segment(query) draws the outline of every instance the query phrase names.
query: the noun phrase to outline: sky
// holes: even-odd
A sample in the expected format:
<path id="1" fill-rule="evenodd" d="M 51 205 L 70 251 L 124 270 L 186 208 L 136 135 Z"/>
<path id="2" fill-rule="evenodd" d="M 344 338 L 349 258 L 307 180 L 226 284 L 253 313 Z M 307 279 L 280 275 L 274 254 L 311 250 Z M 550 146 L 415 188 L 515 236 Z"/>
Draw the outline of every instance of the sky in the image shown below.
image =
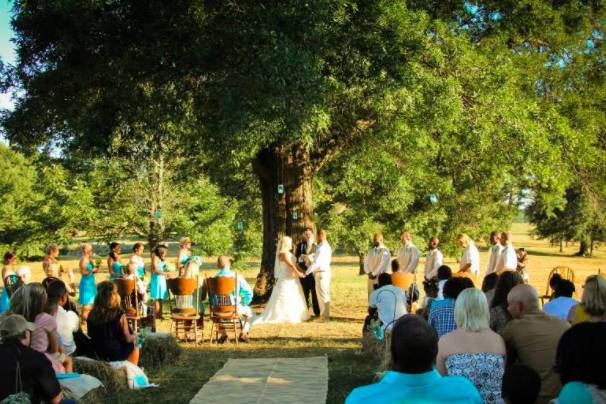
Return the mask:
<path id="1" fill-rule="evenodd" d="M 10 26 L 10 22 L 12 2 L 8 0 L 0 0 L 0 58 L 4 64 L 13 64 L 15 60 L 14 44 L 10 40 L 13 36 L 13 32 Z M 10 95 L 5 93 L 0 93 L 0 109 L 7 108 L 12 108 L 13 103 L 12 103 Z"/>

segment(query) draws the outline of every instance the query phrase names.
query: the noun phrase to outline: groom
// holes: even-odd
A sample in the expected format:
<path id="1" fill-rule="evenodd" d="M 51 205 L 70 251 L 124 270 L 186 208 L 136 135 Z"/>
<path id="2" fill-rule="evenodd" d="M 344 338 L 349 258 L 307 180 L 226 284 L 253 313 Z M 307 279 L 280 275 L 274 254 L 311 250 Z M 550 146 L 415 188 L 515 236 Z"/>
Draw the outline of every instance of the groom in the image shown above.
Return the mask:
<path id="1" fill-rule="evenodd" d="M 304 271 L 306 271 L 313 260 L 318 246 L 315 244 L 313 230 L 309 227 L 307 227 L 304 232 L 304 239 L 297 244 L 295 255 L 298 266 Z M 317 296 L 315 289 L 315 280 L 313 274 L 310 274 L 300 280 L 308 309 L 310 306 L 310 299 L 312 304 L 314 315 L 317 316 L 320 314 L 320 309 Z"/>
<path id="2" fill-rule="evenodd" d="M 327 240 L 326 232 L 323 230 L 318 230 L 317 235 L 318 245 L 316 254 L 312 263 L 306 271 L 305 275 L 313 274 L 314 276 L 317 296 L 319 301 L 320 311 L 320 315 L 323 321 L 328 321 L 330 318 L 330 290 L 331 272 L 330 263 L 331 265 L 332 250 Z"/>

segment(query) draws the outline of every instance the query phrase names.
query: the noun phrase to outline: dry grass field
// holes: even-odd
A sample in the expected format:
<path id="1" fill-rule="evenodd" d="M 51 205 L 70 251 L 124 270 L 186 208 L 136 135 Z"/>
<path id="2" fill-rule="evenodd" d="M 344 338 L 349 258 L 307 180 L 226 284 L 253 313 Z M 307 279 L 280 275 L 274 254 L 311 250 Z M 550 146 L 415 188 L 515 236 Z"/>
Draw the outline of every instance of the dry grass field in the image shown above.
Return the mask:
<path id="1" fill-rule="evenodd" d="M 149 374 L 152 381 L 160 384 L 160 388 L 129 392 L 126 396 L 113 398 L 116 403 L 169 402 L 179 403 L 188 402 L 209 378 L 230 358 L 261 357 L 293 357 L 327 355 L 329 360 L 329 393 L 327 403 L 340 403 L 354 387 L 369 383 L 373 377 L 374 365 L 361 351 L 361 329 L 366 310 L 366 279 L 358 275 L 357 257 L 338 256 L 333 258 L 332 309 L 333 320 L 329 323 L 311 322 L 292 326 L 260 325 L 252 329 L 252 341 L 237 347 L 232 343 L 211 346 L 206 342 L 197 348 L 192 344 L 184 344 L 184 354 L 171 365 Z M 515 247 L 526 247 L 530 256 L 529 272 L 532 284 L 544 294 L 549 270 L 558 265 L 565 265 L 574 269 L 576 276 L 576 285 L 579 292 L 586 276 L 597 273 L 599 269 L 606 272 L 606 251 L 599 247 L 592 258 L 573 257 L 577 246 L 568 246 L 562 254 L 546 241 L 532 239 L 529 235 L 530 227 L 525 224 L 515 224 L 512 229 Z M 259 262 L 251 261 L 236 268 L 252 283 L 256 275 Z M 41 280 L 43 276 L 40 263 L 32 264 L 34 280 Z M 209 274 L 213 273 L 214 258 L 207 258 L 204 268 Z M 487 260 L 486 248 L 481 251 L 481 267 L 485 268 Z M 159 327 L 163 330 L 168 330 L 169 323 L 166 319 Z M 446 262 L 456 268 L 456 260 L 450 257 Z M 76 260 L 66 260 L 67 265 L 76 267 Z M 105 273 L 97 276 L 98 281 L 107 278 Z M 209 326 L 204 335 L 208 339 Z"/>

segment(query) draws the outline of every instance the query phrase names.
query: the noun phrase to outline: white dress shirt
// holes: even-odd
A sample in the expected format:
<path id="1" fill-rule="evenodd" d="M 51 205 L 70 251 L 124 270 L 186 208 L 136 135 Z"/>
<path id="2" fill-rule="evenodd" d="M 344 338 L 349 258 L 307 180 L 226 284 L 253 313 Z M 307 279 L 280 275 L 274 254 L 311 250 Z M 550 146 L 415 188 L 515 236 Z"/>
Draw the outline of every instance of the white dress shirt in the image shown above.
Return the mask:
<path id="1" fill-rule="evenodd" d="M 390 285 L 385 285 L 372 292 L 369 302 L 369 306 L 372 308 L 377 308 L 379 318 L 383 324 L 383 330 L 387 330 L 391 329 L 394 321 L 407 313 L 405 304 L 406 300 L 405 293 L 401 288 Z"/>
<path id="2" fill-rule="evenodd" d="M 437 248 L 434 250 L 429 250 L 427 253 L 424 271 L 424 275 L 426 279 L 430 279 L 437 276 L 438 268 L 443 265 L 443 255 Z"/>
<path id="3" fill-rule="evenodd" d="M 497 243 L 498 244 L 492 245 L 489 248 L 489 260 L 485 275 L 498 271 L 498 267 L 497 267 L 500 254 L 501 254 L 503 247 L 501 244 Z"/>
<path id="4" fill-rule="evenodd" d="M 399 263 L 399 270 L 403 272 L 411 273 L 415 273 L 420 257 L 420 253 L 417 247 L 411 242 L 407 245 L 404 246 L 399 249 L 397 255 L 397 259 Z"/>
<path id="5" fill-rule="evenodd" d="M 474 274 L 479 274 L 480 259 L 479 252 L 473 241 L 470 241 L 468 246 L 463 250 L 460 261 L 460 269 L 468 264 L 471 264 L 469 271 Z"/>
<path id="6" fill-rule="evenodd" d="M 508 270 L 516 270 L 517 266 L 517 256 L 515 248 L 511 244 L 507 244 L 509 245 L 503 247 L 499 256 L 497 267 L 497 271 Z"/>
<path id="7" fill-rule="evenodd" d="M 382 244 L 377 247 L 373 247 L 370 251 L 366 257 L 364 264 L 364 270 L 366 274 L 370 274 L 375 277 L 382 273 L 391 273 L 391 268 L 390 264 L 391 260 L 391 254 L 389 250 Z"/>
<path id="8" fill-rule="evenodd" d="M 332 252 L 331 248 L 327 241 L 322 241 L 324 242 L 319 243 L 317 249 L 314 259 L 310 267 L 306 270 L 306 276 L 314 272 L 330 272 L 330 267 Z"/>

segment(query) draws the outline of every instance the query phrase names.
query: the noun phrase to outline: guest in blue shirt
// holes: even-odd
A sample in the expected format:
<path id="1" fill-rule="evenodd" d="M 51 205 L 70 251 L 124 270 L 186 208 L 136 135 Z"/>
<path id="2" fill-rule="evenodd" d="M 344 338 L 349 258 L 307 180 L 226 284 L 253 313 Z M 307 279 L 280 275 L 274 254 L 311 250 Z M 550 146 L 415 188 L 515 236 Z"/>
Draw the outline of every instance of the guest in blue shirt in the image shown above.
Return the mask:
<path id="1" fill-rule="evenodd" d="M 422 403 L 426 404 L 447 402 L 451 404 L 462 403 L 482 403 L 483 401 L 476 387 L 466 378 L 459 376 L 441 376 L 434 367 L 438 350 L 438 337 L 436 332 L 422 317 L 410 314 L 400 318 L 393 327 L 391 344 L 392 360 L 394 364 L 394 370 L 387 372 L 378 383 L 354 389 L 346 399 L 346 404 L 367 403 Z"/>
<path id="2" fill-rule="evenodd" d="M 568 315 L 571 308 L 579 303 L 578 301 L 572 298 L 575 291 L 574 283 L 568 280 L 560 279 L 555 286 L 555 298 L 544 305 L 543 309 L 546 313 L 566 321 L 568 320 Z"/>
<path id="3" fill-rule="evenodd" d="M 232 297 L 231 295 L 232 304 L 237 304 L 238 308 L 238 314 L 240 315 L 242 326 L 242 331 L 238 341 L 247 342 L 249 338 L 248 333 L 250 329 L 250 319 L 252 318 L 253 314 L 251 307 L 249 306 L 253 297 L 253 293 L 252 289 L 243 276 L 238 275 L 237 280 L 236 292 Z M 219 256 L 217 265 L 220 270 L 214 277 L 235 277 L 236 275 L 231 269 L 231 259 L 226 256 Z M 224 343 L 227 339 L 227 334 L 224 333 L 217 342 Z"/>
<path id="4" fill-rule="evenodd" d="M 446 282 L 443 292 L 444 296 L 444 300 L 437 300 L 432 303 L 429 315 L 429 323 L 436 331 L 438 335 L 438 338 L 456 329 L 454 310 L 456 298 L 464 289 L 474 287 L 473 282 L 468 277 L 453 277 Z"/>

